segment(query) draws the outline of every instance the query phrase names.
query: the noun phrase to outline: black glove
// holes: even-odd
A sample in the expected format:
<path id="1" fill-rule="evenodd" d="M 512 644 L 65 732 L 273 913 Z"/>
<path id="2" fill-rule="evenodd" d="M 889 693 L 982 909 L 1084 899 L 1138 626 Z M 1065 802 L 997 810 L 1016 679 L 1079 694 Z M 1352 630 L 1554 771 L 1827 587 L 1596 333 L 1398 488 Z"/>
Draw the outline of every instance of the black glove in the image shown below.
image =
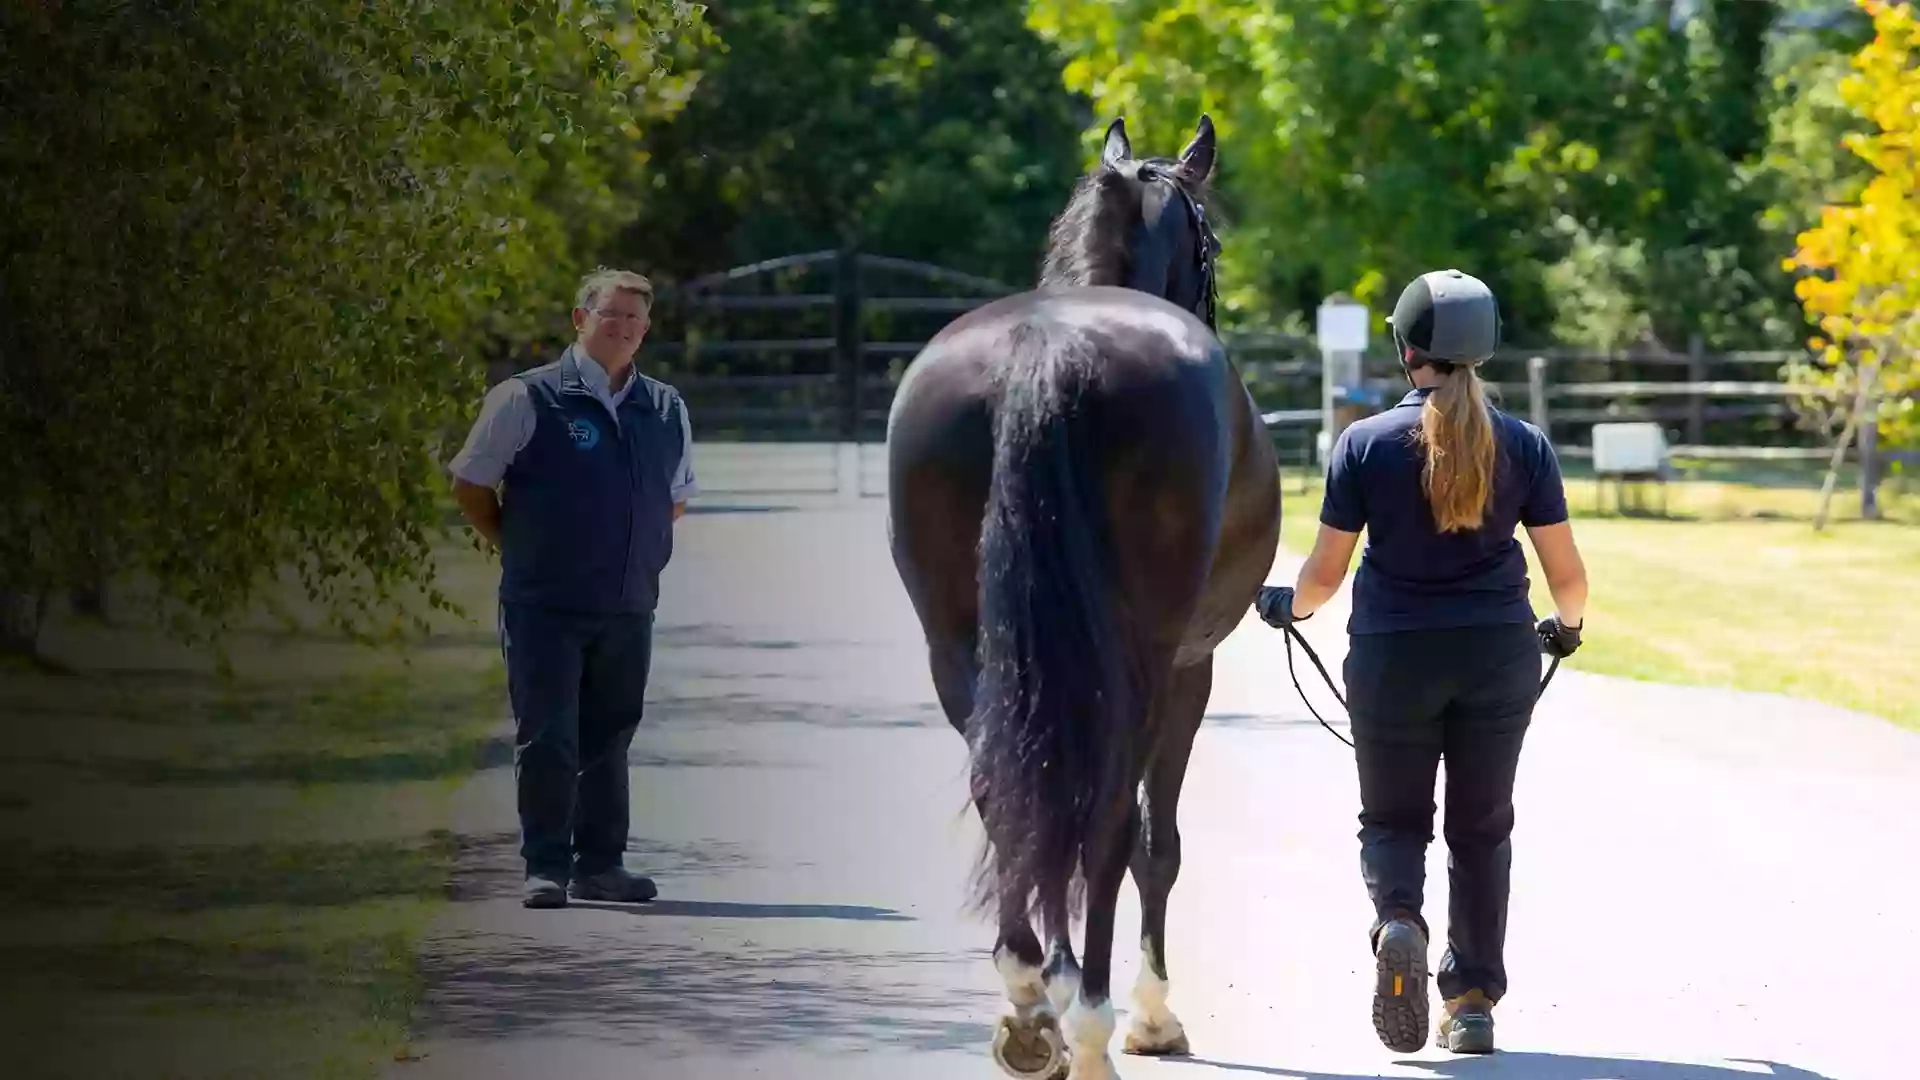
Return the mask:
<path id="1" fill-rule="evenodd" d="M 1262 621 L 1276 628 L 1283 628 L 1294 621 L 1303 621 L 1294 616 L 1292 608 L 1295 591 L 1292 587 L 1276 586 L 1264 586 L 1259 589 L 1254 606 Z"/>
<path id="2" fill-rule="evenodd" d="M 1565 658 L 1573 654 L 1581 644 L 1581 627 L 1568 627 L 1555 615 L 1540 621 L 1536 629 L 1541 642 L 1542 652 L 1558 658 Z"/>

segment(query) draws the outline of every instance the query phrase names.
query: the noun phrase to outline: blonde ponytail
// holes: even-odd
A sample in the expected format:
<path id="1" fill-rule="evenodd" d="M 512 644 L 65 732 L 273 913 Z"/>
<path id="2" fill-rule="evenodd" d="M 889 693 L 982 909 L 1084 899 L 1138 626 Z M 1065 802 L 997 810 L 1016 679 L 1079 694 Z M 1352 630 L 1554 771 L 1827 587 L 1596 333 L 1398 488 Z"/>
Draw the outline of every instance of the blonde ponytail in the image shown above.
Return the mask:
<path id="1" fill-rule="evenodd" d="M 1439 532 L 1469 531 L 1480 527 L 1491 492 L 1495 459 L 1495 441 L 1482 383 L 1473 367 L 1461 367 L 1446 375 L 1423 403 L 1418 436 L 1426 451 L 1421 482 Z"/>

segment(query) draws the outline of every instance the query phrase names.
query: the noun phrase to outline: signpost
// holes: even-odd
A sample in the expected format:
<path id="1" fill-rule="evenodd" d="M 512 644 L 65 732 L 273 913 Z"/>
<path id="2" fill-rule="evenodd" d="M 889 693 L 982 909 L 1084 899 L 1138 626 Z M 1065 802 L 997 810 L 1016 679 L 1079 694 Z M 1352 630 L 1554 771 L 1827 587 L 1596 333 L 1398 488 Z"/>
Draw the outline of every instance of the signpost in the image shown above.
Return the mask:
<path id="1" fill-rule="evenodd" d="M 1361 359 L 1368 344 L 1370 311 L 1367 306 L 1341 292 L 1325 299 L 1317 310 L 1316 339 L 1322 358 L 1322 425 L 1318 440 L 1320 462 L 1324 471 L 1334 443 L 1344 428 L 1364 415 L 1364 399 Z"/>

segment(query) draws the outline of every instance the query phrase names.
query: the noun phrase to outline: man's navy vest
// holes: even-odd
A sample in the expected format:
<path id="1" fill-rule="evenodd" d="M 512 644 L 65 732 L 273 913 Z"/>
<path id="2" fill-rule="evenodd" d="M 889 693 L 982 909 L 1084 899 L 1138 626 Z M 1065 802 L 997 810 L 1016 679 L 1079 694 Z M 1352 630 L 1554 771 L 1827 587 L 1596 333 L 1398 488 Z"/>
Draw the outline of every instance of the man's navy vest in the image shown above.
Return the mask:
<path id="1" fill-rule="evenodd" d="M 525 384 L 537 419 L 531 439 L 506 470 L 502 504 L 502 601 L 567 610 L 603 613 L 651 613 L 657 605 L 660 574 L 671 556 L 673 535 L 671 482 L 683 455 L 684 415 L 677 392 L 636 372 L 632 388 L 618 409 L 620 424 L 584 383 L 571 350 L 558 361 L 514 375 Z"/>

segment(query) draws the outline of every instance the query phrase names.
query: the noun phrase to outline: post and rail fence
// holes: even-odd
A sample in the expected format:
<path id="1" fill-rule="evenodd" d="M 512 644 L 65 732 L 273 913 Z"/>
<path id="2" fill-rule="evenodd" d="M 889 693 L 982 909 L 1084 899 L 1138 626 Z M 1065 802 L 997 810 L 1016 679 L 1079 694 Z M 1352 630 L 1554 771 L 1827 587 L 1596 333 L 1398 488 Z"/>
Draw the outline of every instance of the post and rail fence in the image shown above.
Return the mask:
<path id="1" fill-rule="evenodd" d="M 643 350 L 647 369 L 681 389 L 696 431 L 696 460 L 706 491 L 743 495 L 804 494 L 858 497 L 885 494 L 883 438 L 893 391 L 908 363 L 952 319 L 1023 287 L 928 263 L 873 254 L 847 247 L 787 255 L 657 287 L 653 332 Z M 1499 403 L 1538 424 L 1566 458 L 1589 458 L 1593 424 L 1636 421 L 1660 424 L 1675 457 L 1750 460 L 1818 460 L 1832 451 L 1796 423 L 1792 389 L 1778 375 L 1796 353 L 1774 352 L 1707 353 L 1696 338 L 1686 352 L 1645 350 L 1605 353 L 1567 349 L 1503 350 L 1482 368 Z M 1318 473 L 1317 439 L 1324 422 L 1322 359 L 1313 336 L 1225 331 L 1222 336 L 1266 417 L 1285 471 L 1306 480 Z M 1375 408 L 1390 404 L 1404 387 L 1391 357 L 1369 353 L 1362 363 Z M 531 356 L 496 361 L 489 382 L 551 357 Z"/>

